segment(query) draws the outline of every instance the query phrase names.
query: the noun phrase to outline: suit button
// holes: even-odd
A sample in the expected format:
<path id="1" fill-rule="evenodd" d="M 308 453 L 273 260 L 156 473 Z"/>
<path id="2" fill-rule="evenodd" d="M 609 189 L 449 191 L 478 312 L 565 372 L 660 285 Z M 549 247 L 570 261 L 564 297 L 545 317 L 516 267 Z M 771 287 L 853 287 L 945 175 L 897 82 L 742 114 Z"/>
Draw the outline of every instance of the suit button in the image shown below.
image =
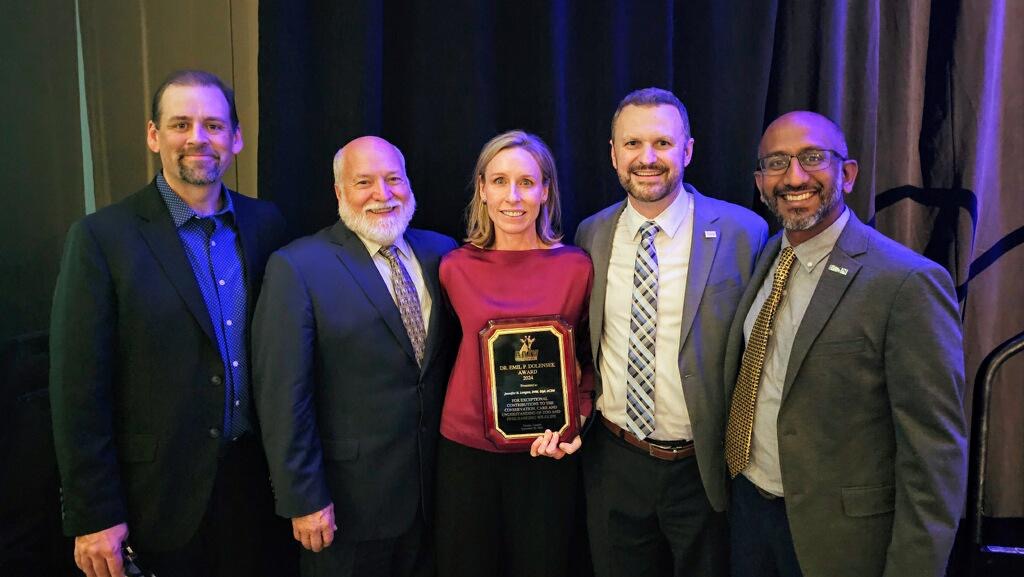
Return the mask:
<path id="1" fill-rule="evenodd" d="M 220 437 L 221 435 L 221 430 L 215 427 L 209 429 L 208 433 L 210 437 L 215 439 Z"/>
<path id="2" fill-rule="evenodd" d="M 213 385 L 218 386 L 222 384 L 223 382 L 222 378 L 219 375 L 215 375 L 211 377 L 210 382 Z"/>

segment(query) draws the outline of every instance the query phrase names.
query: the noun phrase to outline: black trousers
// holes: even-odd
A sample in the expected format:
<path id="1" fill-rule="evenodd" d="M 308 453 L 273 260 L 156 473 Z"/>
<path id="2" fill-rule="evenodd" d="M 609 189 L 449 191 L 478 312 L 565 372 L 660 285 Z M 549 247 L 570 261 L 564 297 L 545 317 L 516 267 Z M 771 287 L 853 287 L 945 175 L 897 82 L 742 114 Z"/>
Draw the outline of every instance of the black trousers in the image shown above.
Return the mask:
<path id="1" fill-rule="evenodd" d="M 801 577 L 802 573 L 797 560 L 783 497 L 765 498 L 745 476 L 739 475 L 733 480 L 729 514 L 730 526 L 731 568 L 733 577 Z"/>
<path id="2" fill-rule="evenodd" d="M 438 449 L 436 515 L 435 523 L 439 577 L 563 577 L 568 574 L 569 551 L 573 528 L 578 478 L 578 464 L 574 455 L 557 460 L 544 457 L 533 458 L 527 453 L 502 454 L 478 450 L 455 443 L 441 437 Z"/>
<path id="3" fill-rule="evenodd" d="M 303 577 L 430 577 L 434 575 L 433 552 L 421 514 L 417 515 L 411 527 L 397 537 L 357 542 L 344 541 L 344 519 L 337 519 L 339 530 L 332 545 L 318 553 L 302 549 L 300 555 L 301 573 Z"/>
<path id="4" fill-rule="evenodd" d="M 726 575 L 728 562 L 726 515 L 713 510 L 704 491 L 695 456 L 673 461 L 659 460 L 615 437 L 604 426 L 594 426 L 581 451 L 587 506 L 588 529 L 595 575 L 599 577 L 722 576 Z"/>
<path id="5" fill-rule="evenodd" d="M 292 536 L 290 521 L 276 516 L 266 463 L 262 448 L 256 437 L 248 435 L 236 441 L 227 443 L 222 450 L 215 483 L 204 517 L 195 535 L 180 549 L 162 552 L 138 551 L 140 567 L 161 577 L 194 577 L 200 575 L 223 577 L 281 576 L 293 577 L 298 575 L 297 545 Z"/>

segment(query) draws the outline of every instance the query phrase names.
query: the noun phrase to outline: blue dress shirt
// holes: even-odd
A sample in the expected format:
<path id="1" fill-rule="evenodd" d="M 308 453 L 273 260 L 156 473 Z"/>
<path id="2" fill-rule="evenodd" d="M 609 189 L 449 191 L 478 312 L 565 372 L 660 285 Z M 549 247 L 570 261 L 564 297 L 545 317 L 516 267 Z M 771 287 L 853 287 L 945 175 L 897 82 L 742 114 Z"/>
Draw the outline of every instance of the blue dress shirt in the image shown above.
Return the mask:
<path id="1" fill-rule="evenodd" d="M 247 320 L 248 300 L 244 259 L 231 198 L 222 188 L 223 207 L 211 216 L 201 217 L 171 189 L 162 174 L 158 173 L 156 179 L 157 187 L 169 211 L 208 311 L 225 369 L 225 406 L 223 428 L 229 438 L 236 438 L 252 430 L 249 388 L 249 361 L 247 352 L 248 332 Z"/>

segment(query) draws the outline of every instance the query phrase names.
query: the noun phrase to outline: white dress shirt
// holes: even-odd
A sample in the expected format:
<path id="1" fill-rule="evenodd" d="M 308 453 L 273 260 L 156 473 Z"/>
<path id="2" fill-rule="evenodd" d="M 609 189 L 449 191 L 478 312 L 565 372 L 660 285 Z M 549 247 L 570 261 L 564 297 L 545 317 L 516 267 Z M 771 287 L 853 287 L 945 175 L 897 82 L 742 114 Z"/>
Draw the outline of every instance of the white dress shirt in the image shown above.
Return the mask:
<path id="1" fill-rule="evenodd" d="M 693 196 L 684 189 L 663 212 L 652 219 L 641 216 L 628 201 L 615 227 L 607 277 L 607 287 L 604 306 L 604 323 L 598 359 L 602 382 L 602 394 L 597 400 L 597 407 L 607 419 L 626 428 L 626 369 L 629 344 L 634 268 L 640 238 L 639 229 L 647 220 L 654 220 L 660 228 L 655 240 L 659 272 L 657 323 L 655 349 L 655 431 L 648 437 L 655 440 L 689 440 L 693 438 L 692 428 L 684 397 L 678 363 L 681 343 L 681 325 L 693 230 Z"/>
<path id="2" fill-rule="evenodd" d="M 776 311 L 776 315 L 767 345 L 765 362 L 758 390 L 752 435 L 750 463 L 742 473 L 753 483 L 764 490 L 778 496 L 784 496 L 778 446 L 777 423 L 785 378 L 794 339 L 824 269 L 826 262 L 850 216 L 847 208 L 834 223 L 814 237 L 794 247 L 795 259 L 783 297 Z M 755 321 L 770 292 L 778 262 L 778 254 L 745 318 L 744 325 L 744 340 L 747 341 Z M 780 250 L 791 244 L 784 234 Z"/>

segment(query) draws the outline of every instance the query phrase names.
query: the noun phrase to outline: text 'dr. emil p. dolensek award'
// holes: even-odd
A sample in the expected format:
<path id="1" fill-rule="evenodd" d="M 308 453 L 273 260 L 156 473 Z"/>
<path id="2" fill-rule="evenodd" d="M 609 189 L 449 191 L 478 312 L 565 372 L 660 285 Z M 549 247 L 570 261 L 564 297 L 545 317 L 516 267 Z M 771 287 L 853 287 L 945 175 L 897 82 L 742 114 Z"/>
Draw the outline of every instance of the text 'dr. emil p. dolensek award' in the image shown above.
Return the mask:
<path id="1" fill-rule="evenodd" d="M 515 452 L 528 450 L 536 437 L 548 430 L 556 432 L 568 443 L 578 435 L 579 415 L 573 328 L 558 316 L 537 317 L 493 320 L 480 332 L 483 394 L 486 437 L 501 451 Z"/>

